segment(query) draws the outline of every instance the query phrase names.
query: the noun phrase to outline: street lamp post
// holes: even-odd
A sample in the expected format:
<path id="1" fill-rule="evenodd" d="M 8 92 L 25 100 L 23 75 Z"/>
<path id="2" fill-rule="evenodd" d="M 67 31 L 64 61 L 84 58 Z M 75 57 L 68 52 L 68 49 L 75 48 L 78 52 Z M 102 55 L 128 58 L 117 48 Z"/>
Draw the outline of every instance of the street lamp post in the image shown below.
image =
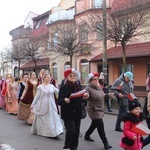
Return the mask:
<path id="1" fill-rule="evenodd" d="M 107 39 L 106 30 L 107 26 L 106 19 L 106 0 L 103 0 L 103 71 L 105 79 L 105 83 L 108 83 L 107 79 L 108 81 L 107 76 Z"/>

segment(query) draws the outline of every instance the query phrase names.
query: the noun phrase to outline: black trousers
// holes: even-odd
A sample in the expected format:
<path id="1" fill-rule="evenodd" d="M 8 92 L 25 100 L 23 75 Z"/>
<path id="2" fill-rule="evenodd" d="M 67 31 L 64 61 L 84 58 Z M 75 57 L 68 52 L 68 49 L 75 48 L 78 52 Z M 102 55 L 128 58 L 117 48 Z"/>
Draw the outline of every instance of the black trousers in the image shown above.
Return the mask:
<path id="1" fill-rule="evenodd" d="M 143 147 L 149 144 L 150 142 L 150 135 L 148 135 L 145 139 L 144 137 L 143 143 Z M 148 127 L 150 130 L 150 118 L 147 118 L 146 121 Z"/>
<path id="2" fill-rule="evenodd" d="M 128 106 L 119 106 L 119 109 L 117 118 L 115 126 L 115 129 L 120 129 L 121 127 L 122 117 L 126 114 L 128 110 Z"/>
<path id="3" fill-rule="evenodd" d="M 146 118 L 146 122 L 149 129 L 150 129 L 150 118 Z"/>
<path id="4" fill-rule="evenodd" d="M 71 150 L 77 150 L 78 146 L 78 142 L 80 130 L 81 119 L 77 119 L 79 120 L 74 120 L 68 121 L 64 120 L 64 124 L 66 131 L 65 140 L 64 149 L 68 149 L 67 148 Z"/>
<path id="5" fill-rule="evenodd" d="M 86 136 L 90 136 L 97 127 L 97 129 L 98 133 L 103 143 L 104 144 L 108 143 L 105 132 L 104 128 L 104 124 L 102 119 L 93 119 L 89 128 L 86 132 Z"/>

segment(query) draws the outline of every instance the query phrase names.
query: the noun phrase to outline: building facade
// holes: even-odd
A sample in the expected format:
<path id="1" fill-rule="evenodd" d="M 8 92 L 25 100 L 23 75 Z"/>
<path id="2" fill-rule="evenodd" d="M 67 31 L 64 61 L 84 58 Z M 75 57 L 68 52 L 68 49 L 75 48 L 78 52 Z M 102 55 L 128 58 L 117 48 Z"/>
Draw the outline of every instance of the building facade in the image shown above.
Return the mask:
<path id="1" fill-rule="evenodd" d="M 95 30 L 102 27 L 96 19 L 92 21 L 95 17 L 102 17 L 103 13 L 103 0 L 62 0 L 58 6 L 54 7 L 48 12 L 46 13 L 45 22 L 39 21 L 44 18 L 44 14 L 42 14 L 33 18 L 33 26 L 32 33 L 30 38 L 37 39 L 40 37 L 46 38 L 48 41 L 45 45 L 45 50 L 43 58 L 44 60 L 48 55 L 49 63 L 49 68 L 52 75 L 58 82 L 59 85 L 63 77 L 63 73 L 70 65 L 70 60 L 68 56 L 62 54 L 52 50 L 49 41 L 53 41 L 53 44 L 57 44 L 58 34 L 54 27 L 62 24 L 67 25 L 68 21 L 76 26 L 79 33 L 79 37 L 81 42 L 79 50 L 80 51 L 73 56 L 73 61 L 72 67 L 75 68 L 81 72 L 81 83 L 86 85 L 86 80 L 89 72 L 99 72 L 103 71 L 102 67 L 103 63 L 103 35 Z M 147 76 L 150 71 L 150 51 L 149 47 L 150 45 L 150 41 L 149 34 L 142 36 L 137 36 L 130 41 L 127 45 L 126 50 L 127 63 L 128 69 L 134 73 L 134 84 L 136 90 L 145 90 L 145 81 Z M 107 71 L 109 85 L 111 85 L 118 76 L 123 72 L 122 67 L 123 66 L 122 59 L 122 52 L 121 45 L 115 45 L 113 41 L 107 40 L 108 73 Z M 127 4 L 130 1 L 116 0 L 106 0 L 106 9 L 109 14 L 112 10 L 116 11 L 118 6 Z M 44 30 L 43 27 L 44 24 L 46 31 L 45 36 L 41 35 Z M 137 30 L 145 30 L 148 26 L 144 28 L 140 28 Z M 91 26 L 92 22 L 96 25 Z M 149 0 L 143 2 L 147 2 L 149 5 Z M 28 65 L 26 69 L 30 67 Z M 39 26 L 37 29 L 36 25 Z M 46 63 L 46 67 L 48 66 Z M 149 21 L 146 22 L 149 23 Z"/>

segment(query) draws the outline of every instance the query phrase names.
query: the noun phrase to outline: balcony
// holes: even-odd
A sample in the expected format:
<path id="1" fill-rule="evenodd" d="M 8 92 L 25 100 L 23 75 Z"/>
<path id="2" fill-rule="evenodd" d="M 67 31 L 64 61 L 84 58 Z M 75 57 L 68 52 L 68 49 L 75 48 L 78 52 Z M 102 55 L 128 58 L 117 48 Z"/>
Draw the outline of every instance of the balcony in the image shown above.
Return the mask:
<path id="1" fill-rule="evenodd" d="M 84 12 L 88 10 L 98 9 L 102 9 L 102 5 L 103 5 L 102 1 L 98 0 L 99 1 L 94 0 L 90 0 L 90 1 L 85 2 L 87 1 L 77 1 L 76 4 L 76 14 L 78 14 Z M 106 7 L 108 8 L 112 7 L 111 6 L 110 0 L 106 0 Z"/>
<path id="2" fill-rule="evenodd" d="M 49 16 L 49 18 L 46 24 L 49 25 L 57 21 L 64 20 L 72 20 L 74 17 L 75 13 L 75 9 L 73 7 L 72 9 L 66 10 L 59 10 L 56 12 L 55 12 Z"/>

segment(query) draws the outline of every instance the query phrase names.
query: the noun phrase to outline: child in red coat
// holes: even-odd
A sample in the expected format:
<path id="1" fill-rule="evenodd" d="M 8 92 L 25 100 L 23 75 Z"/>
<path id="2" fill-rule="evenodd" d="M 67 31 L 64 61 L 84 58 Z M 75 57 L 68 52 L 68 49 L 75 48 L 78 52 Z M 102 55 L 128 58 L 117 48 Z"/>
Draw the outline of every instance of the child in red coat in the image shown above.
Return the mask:
<path id="1" fill-rule="evenodd" d="M 124 123 L 123 134 L 120 144 L 120 148 L 121 147 L 125 150 L 141 150 L 143 146 L 143 141 L 142 141 L 143 139 L 141 135 L 136 133 L 132 131 L 132 128 L 136 126 L 138 124 L 142 122 L 143 118 L 141 114 L 141 105 L 138 101 L 138 100 L 134 99 L 136 100 L 130 101 L 129 102 L 129 111 L 123 119 Z"/>

